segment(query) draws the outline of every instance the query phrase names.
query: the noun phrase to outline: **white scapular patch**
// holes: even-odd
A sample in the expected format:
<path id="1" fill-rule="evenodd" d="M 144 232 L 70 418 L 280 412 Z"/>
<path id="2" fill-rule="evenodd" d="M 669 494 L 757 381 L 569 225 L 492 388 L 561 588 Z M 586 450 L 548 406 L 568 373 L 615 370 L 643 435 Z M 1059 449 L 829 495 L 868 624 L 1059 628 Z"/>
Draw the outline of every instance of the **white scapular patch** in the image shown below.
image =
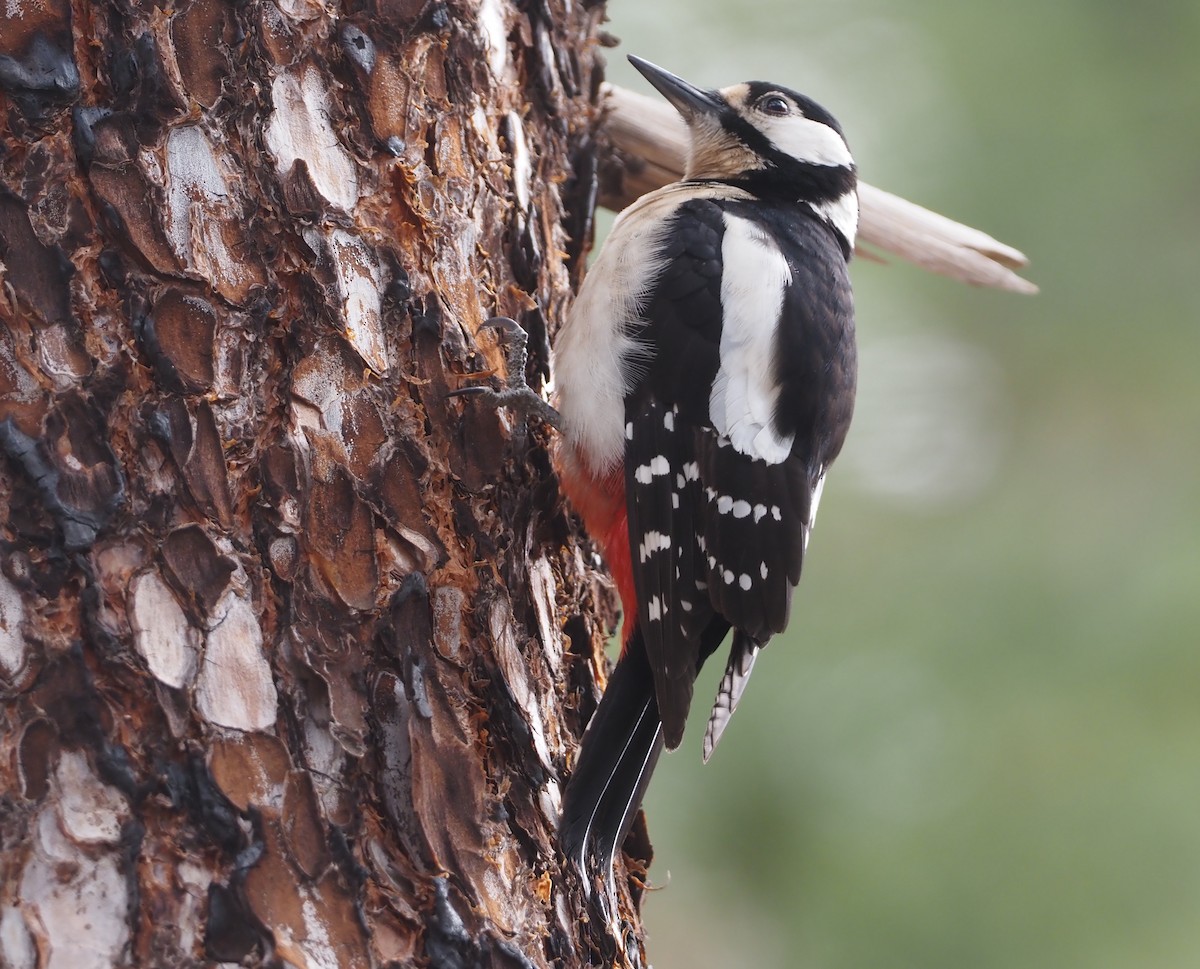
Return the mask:
<path id="1" fill-rule="evenodd" d="M 859 202 L 856 190 L 852 190 L 834 200 L 818 204 L 809 203 L 814 212 L 829 223 L 853 246 L 855 242 L 859 220 Z"/>
<path id="2" fill-rule="evenodd" d="M 775 337 L 786 287 L 791 283 L 791 272 L 779 248 L 753 222 L 726 214 L 722 250 L 723 264 L 721 294 L 723 316 L 720 349 L 721 364 L 710 395 L 710 414 L 714 427 L 740 453 L 775 465 L 789 456 L 794 436 L 777 434 L 772 423 L 775 407 L 781 389 L 771 376 Z"/>
<path id="3" fill-rule="evenodd" d="M 828 125 L 795 115 L 784 117 L 763 119 L 756 124 L 779 150 L 802 162 L 829 167 L 852 167 L 854 163 L 852 156 L 843 138 Z"/>

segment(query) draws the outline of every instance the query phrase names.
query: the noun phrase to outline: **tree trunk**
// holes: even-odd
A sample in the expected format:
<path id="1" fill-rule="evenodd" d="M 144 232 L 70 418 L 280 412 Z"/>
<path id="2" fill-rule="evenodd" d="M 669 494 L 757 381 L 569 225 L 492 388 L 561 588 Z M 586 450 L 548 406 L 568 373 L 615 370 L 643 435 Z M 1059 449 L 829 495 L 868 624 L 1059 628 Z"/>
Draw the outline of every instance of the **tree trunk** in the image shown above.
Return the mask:
<path id="1" fill-rule="evenodd" d="M 462 4 L 366 0 L 336 14 L 313 0 L 184 0 L 166 10 L 134 0 L 10 2 L 0 38 L 0 272 L 0 690 L 0 962 L 13 967 L 187 966 L 218 962 L 299 966 L 565 966 L 640 962 L 639 884 L 649 850 L 642 831 L 622 910 L 625 938 L 616 942 L 556 853 L 554 832 L 569 754 L 595 704 L 614 607 L 608 585 L 561 503 L 543 432 L 446 392 L 503 364 L 488 317 L 514 316 L 533 334 L 532 380 L 546 364 L 545 344 L 579 277 L 595 194 L 599 6 L 558 0 Z"/>

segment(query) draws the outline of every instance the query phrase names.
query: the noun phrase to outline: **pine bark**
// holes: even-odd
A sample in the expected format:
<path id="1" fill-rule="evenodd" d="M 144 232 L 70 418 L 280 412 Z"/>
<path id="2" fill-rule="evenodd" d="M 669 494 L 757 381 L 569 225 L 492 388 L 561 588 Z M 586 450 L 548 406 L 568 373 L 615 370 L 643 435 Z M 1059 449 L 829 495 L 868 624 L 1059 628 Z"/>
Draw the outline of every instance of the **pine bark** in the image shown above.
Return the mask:
<path id="1" fill-rule="evenodd" d="M 220 963 L 308 967 L 609 965 L 641 962 L 640 883 L 649 852 L 642 830 L 624 882 L 622 939 L 614 939 L 555 850 L 554 827 L 571 754 L 598 695 L 613 610 L 611 590 L 558 494 L 545 431 L 446 392 L 504 366 L 488 317 L 513 316 L 532 334 L 531 381 L 544 377 L 547 341 L 580 277 L 596 190 L 600 6 L 560 0 L 471 4 L 366 0 L 336 10 L 312 0 L 186 0 L 167 8 L 129 0 L 19 0 L 0 25 L 0 560 L 0 963 L 15 967 L 187 966 Z"/>

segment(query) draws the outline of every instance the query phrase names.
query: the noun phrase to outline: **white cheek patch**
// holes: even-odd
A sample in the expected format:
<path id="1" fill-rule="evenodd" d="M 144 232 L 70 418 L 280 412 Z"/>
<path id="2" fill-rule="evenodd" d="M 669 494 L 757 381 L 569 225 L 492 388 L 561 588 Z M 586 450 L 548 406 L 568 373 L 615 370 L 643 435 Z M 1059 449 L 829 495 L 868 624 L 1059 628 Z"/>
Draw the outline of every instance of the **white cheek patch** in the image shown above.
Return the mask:
<path id="1" fill-rule="evenodd" d="M 723 265 L 721 295 L 723 319 L 720 346 L 721 364 L 710 395 L 710 414 L 714 427 L 740 453 L 775 465 L 789 456 L 794 436 L 777 434 L 772 421 L 781 388 L 773 377 L 774 344 L 786 287 L 791 283 L 791 270 L 776 244 L 753 222 L 726 214 L 722 251 Z"/>
<path id="2" fill-rule="evenodd" d="M 801 161 L 816 165 L 835 167 L 851 167 L 855 163 L 843 138 L 829 126 L 803 117 L 793 115 L 788 117 L 772 118 L 759 122 L 760 129 L 779 150 Z"/>

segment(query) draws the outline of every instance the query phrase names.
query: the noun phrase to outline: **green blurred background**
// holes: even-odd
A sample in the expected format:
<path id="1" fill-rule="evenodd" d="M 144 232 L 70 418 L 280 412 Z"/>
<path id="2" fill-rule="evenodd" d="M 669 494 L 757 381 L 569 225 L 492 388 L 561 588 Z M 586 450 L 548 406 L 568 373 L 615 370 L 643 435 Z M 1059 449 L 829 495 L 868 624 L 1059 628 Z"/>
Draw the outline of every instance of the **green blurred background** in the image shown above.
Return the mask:
<path id="1" fill-rule="evenodd" d="M 1011 4 L 884 3 L 880 0 L 610 1 L 613 81 L 651 93 L 621 55 L 633 51 L 707 87 L 756 77 L 806 91 L 842 120 L 865 180 L 985 230 L 1028 253 L 1041 294 L 1033 298 L 972 289 L 903 265 L 854 264 L 862 354 L 860 403 L 846 452 L 831 474 L 789 633 L 772 644 L 716 757 L 700 768 L 703 711 L 697 709 L 681 751 L 662 760 L 646 804 L 657 855 L 647 913 L 650 958 L 659 969 L 690 967 L 1174 969 L 1200 965 L 1200 160 L 1200 4 L 1022 0 Z M 716 669 L 698 687 L 698 707 L 715 691 Z"/>

